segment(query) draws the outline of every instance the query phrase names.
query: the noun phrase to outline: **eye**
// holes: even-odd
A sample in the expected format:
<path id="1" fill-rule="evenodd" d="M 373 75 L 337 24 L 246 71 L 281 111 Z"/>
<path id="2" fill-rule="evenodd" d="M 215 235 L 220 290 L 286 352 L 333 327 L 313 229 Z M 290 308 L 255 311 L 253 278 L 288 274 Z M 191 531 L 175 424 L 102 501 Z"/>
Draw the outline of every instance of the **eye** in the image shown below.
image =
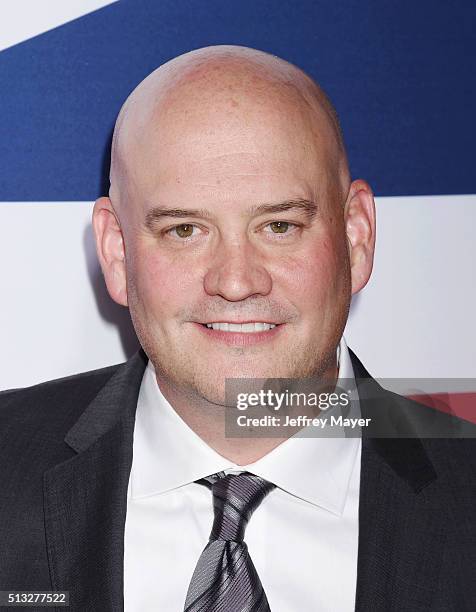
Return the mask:
<path id="1" fill-rule="evenodd" d="M 183 239 L 187 238 L 192 237 L 194 233 L 194 229 L 199 229 L 194 225 L 190 224 L 186 224 L 181 224 L 174 227 L 169 230 L 168 229 L 168 233 Z"/>
<path id="2" fill-rule="evenodd" d="M 288 231 L 297 226 L 294 224 L 289 222 L 283 221 L 274 221 L 270 223 L 265 226 L 271 230 L 266 233 L 282 234 L 290 233 Z"/>
<path id="3" fill-rule="evenodd" d="M 283 221 L 278 221 L 270 223 L 270 227 L 273 232 L 276 233 L 286 233 L 289 228 L 289 224 L 288 223 Z"/>

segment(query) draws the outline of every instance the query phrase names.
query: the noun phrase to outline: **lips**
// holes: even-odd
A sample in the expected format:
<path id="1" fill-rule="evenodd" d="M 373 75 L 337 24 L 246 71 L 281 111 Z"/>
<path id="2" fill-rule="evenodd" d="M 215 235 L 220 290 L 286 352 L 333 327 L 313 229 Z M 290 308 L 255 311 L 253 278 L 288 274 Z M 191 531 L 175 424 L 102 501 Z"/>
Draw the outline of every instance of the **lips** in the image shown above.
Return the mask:
<path id="1" fill-rule="evenodd" d="M 258 322 L 235 323 L 231 322 L 211 322 L 203 324 L 209 329 L 212 329 L 216 331 L 240 333 L 252 333 L 269 331 L 278 325 L 274 323 Z"/>

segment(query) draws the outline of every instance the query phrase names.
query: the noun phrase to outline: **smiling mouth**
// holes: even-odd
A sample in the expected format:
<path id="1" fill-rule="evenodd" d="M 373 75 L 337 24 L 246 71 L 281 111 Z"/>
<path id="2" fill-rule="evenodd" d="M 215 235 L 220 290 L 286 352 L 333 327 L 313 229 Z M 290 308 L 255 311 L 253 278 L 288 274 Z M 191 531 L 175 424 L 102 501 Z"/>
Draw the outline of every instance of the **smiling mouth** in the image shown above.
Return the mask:
<path id="1" fill-rule="evenodd" d="M 202 324 L 205 327 L 216 331 L 240 333 L 252 333 L 269 331 L 279 325 L 275 323 L 255 322 L 238 323 L 226 322 L 211 322 Z"/>

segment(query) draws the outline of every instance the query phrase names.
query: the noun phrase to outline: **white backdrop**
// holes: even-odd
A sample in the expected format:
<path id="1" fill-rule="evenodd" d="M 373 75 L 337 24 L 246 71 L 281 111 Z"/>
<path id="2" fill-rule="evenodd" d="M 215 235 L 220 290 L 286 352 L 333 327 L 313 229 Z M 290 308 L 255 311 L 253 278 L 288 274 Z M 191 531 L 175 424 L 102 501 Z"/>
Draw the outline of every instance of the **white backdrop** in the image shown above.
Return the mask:
<path id="1" fill-rule="evenodd" d="M 379 377 L 446 378 L 476 378 L 476 330 L 475 321 L 476 305 L 475 260 L 476 195 L 468 196 L 395 197 L 377 199 L 377 245 L 374 272 L 368 285 L 354 300 L 345 334 L 347 341 L 373 375 Z M 90 219 L 92 204 L 88 202 L 42 203 L 3 203 L 0 207 L 2 282 L 0 333 L 0 389 L 19 387 L 123 361 L 137 346 L 126 309 L 117 306 L 108 297 L 96 259 Z M 446 380 L 441 390 L 450 391 Z M 469 380 L 468 390 L 476 390 Z"/>

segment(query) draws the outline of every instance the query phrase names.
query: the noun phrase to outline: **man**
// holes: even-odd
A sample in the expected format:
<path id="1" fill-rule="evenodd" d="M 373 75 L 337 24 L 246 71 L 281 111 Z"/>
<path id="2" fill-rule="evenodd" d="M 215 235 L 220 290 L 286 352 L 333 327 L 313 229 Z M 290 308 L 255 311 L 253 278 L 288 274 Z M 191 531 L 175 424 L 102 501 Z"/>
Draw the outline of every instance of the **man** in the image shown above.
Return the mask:
<path id="1" fill-rule="evenodd" d="M 197 50 L 170 61 L 147 77 L 128 98 L 118 117 L 113 140 L 109 196 L 96 201 L 93 220 L 100 263 L 111 298 L 129 308 L 143 350 L 124 364 L 2 395 L 2 541 L 0 589 L 69 591 L 71 610 L 258 611 L 307 611 L 474 610 L 476 593 L 471 579 L 475 561 L 473 507 L 469 488 L 475 465 L 472 440 L 366 437 L 231 437 L 225 435 L 225 382 L 226 378 L 365 379 L 378 388 L 342 338 L 352 296 L 365 286 L 371 273 L 375 240 L 375 216 L 372 190 L 364 180 L 351 180 L 336 114 L 322 90 L 298 68 L 263 52 L 237 47 L 221 46 Z M 385 402 L 359 391 L 361 413 L 382 415 L 398 427 L 416 405 L 380 390 Z"/>

